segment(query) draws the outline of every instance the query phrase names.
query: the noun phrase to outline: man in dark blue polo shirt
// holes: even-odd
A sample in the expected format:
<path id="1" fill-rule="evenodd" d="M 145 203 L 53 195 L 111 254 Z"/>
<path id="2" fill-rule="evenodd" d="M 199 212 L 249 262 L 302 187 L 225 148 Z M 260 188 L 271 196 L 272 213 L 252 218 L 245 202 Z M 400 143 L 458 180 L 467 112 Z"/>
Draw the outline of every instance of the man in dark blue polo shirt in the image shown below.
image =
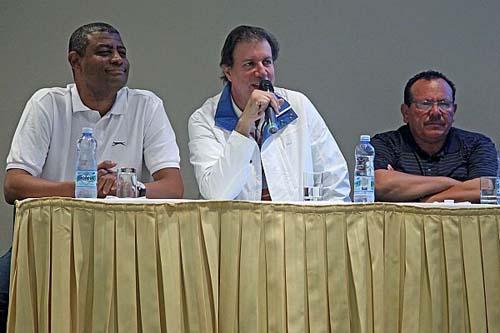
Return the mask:
<path id="1" fill-rule="evenodd" d="M 418 74 L 409 80 L 404 89 L 404 102 L 401 106 L 401 111 L 405 125 L 396 130 L 375 135 L 372 140 L 376 152 L 375 159 L 375 180 L 376 200 L 381 201 L 420 201 L 431 202 L 452 199 L 459 201 L 479 202 L 480 188 L 479 177 L 484 176 L 497 176 L 497 156 L 494 143 L 486 136 L 452 127 L 457 106 L 455 102 L 455 86 L 444 74 L 434 71 L 426 71 Z"/>

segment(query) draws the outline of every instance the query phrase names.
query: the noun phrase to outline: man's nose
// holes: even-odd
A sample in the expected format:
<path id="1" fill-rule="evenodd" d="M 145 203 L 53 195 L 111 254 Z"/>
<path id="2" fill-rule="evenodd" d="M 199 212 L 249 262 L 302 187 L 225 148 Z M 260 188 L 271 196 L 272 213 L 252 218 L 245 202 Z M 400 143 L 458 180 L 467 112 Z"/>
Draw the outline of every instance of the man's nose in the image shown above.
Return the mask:
<path id="1" fill-rule="evenodd" d="M 441 116 L 441 110 L 439 108 L 438 103 L 433 103 L 430 110 L 429 111 L 429 117 L 433 118 L 434 119 L 439 119 Z"/>
<path id="2" fill-rule="evenodd" d="M 114 50 L 112 56 L 111 61 L 114 63 L 120 64 L 123 63 L 123 58 L 117 50 Z"/>
<path id="3" fill-rule="evenodd" d="M 255 70 L 256 77 L 258 77 L 262 79 L 267 79 L 268 73 L 267 68 L 260 62 L 259 62 L 256 67 L 256 72 Z"/>

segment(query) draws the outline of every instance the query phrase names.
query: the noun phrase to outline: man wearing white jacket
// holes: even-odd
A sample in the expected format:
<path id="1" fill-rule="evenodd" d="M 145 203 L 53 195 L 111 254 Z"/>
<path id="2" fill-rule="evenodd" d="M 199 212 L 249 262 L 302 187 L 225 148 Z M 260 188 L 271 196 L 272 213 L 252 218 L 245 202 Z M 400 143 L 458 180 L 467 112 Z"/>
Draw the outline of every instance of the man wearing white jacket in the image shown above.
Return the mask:
<path id="1" fill-rule="evenodd" d="M 264 79 L 274 82 L 274 63 L 278 56 L 279 46 L 273 35 L 261 28 L 248 26 L 239 26 L 228 35 L 221 53 L 221 66 L 225 85 L 221 93 L 209 99 L 189 118 L 189 138 L 190 160 L 193 166 L 201 195 L 207 199 L 226 199 L 292 201 L 302 200 L 303 171 L 323 172 L 323 195 L 325 200 L 340 201 L 349 201 L 350 186 L 346 162 L 327 126 L 309 99 L 301 93 L 281 88 L 275 88 L 274 92 L 258 90 L 260 81 Z M 278 133 L 270 134 L 264 120 L 265 109 L 269 106 L 276 112 Z"/>

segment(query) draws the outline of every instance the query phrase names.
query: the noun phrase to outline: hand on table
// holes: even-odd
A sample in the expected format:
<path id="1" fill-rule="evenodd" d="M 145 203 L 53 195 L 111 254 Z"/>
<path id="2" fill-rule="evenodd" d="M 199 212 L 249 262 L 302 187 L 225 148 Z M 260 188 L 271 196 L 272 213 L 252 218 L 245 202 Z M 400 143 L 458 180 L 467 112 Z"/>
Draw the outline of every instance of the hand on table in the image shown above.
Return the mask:
<path id="1" fill-rule="evenodd" d="M 98 164 L 97 171 L 98 178 L 97 187 L 98 197 L 105 197 L 108 195 L 116 195 L 116 172 L 113 168 L 118 164 L 112 161 L 106 160 Z"/>

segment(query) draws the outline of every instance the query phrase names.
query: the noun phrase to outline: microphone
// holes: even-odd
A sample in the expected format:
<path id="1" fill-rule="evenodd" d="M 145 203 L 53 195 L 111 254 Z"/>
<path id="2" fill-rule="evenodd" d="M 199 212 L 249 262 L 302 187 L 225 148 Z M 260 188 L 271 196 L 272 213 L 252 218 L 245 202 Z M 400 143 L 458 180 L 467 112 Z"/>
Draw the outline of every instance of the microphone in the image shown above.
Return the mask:
<path id="1" fill-rule="evenodd" d="M 276 114 L 270 104 L 266 107 L 265 114 L 265 120 L 268 124 L 268 129 L 271 134 L 275 134 L 278 130 L 277 122 L 276 118 Z M 262 79 L 259 84 L 259 90 L 266 91 L 274 93 L 274 89 L 271 81 L 266 79 Z"/>

